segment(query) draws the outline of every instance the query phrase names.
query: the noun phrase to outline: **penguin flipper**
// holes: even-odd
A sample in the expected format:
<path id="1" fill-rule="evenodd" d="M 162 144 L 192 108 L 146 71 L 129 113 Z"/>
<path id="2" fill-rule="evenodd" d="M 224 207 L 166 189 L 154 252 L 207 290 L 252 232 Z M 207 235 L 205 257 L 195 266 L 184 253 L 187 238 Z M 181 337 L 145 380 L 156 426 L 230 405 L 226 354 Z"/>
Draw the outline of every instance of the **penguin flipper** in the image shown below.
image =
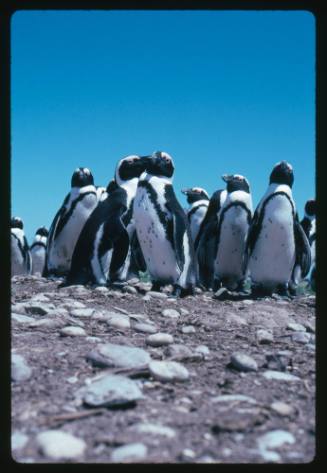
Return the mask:
<path id="1" fill-rule="evenodd" d="M 311 251 L 309 242 L 307 237 L 300 223 L 296 214 L 294 222 L 294 232 L 296 252 L 296 257 L 295 266 L 298 265 L 301 267 L 301 274 L 303 278 L 308 274 L 311 266 Z"/>
<path id="2" fill-rule="evenodd" d="M 113 242 L 113 249 L 111 261 L 110 266 L 109 277 L 110 281 L 114 281 L 118 279 L 118 275 L 119 271 L 123 266 L 127 257 L 130 243 L 129 236 L 127 230 L 122 223 L 120 228 L 116 228 L 116 234 L 117 238 Z"/>

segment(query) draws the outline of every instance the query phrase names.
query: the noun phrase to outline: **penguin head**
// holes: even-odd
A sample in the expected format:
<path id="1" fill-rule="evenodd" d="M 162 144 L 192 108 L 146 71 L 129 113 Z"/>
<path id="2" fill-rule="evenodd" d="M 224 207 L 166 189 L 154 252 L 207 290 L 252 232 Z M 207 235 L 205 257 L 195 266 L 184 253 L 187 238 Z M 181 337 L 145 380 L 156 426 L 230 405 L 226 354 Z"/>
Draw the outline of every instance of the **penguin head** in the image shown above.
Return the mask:
<path id="1" fill-rule="evenodd" d="M 155 151 L 149 158 L 146 169 L 147 172 L 156 176 L 162 176 L 170 178 L 173 176 L 174 170 L 174 164 L 172 158 L 168 153 L 160 151 Z"/>
<path id="2" fill-rule="evenodd" d="M 291 165 L 285 161 L 281 161 L 275 165 L 270 175 L 270 179 L 269 184 L 283 184 L 288 185 L 291 189 L 294 181 L 294 176 L 293 169 Z"/>
<path id="3" fill-rule="evenodd" d="M 118 186 L 115 180 L 116 179 L 112 179 L 108 184 L 106 188 L 106 192 L 109 194 L 113 192 L 114 190 L 118 188 Z"/>
<path id="4" fill-rule="evenodd" d="M 248 180 L 243 176 L 238 174 L 226 175 L 226 174 L 222 176 L 222 178 L 227 184 L 227 193 L 231 193 L 235 191 L 242 191 L 248 193 L 250 193 L 250 188 Z"/>
<path id="5" fill-rule="evenodd" d="M 115 178 L 116 184 L 119 185 L 124 181 L 128 181 L 132 179 L 137 178 L 145 171 L 146 167 L 146 162 L 148 158 L 147 156 L 142 157 L 135 155 L 129 155 L 119 161 L 116 167 Z"/>
<path id="6" fill-rule="evenodd" d="M 311 199 L 307 201 L 305 205 L 305 213 L 307 217 L 311 218 L 315 217 L 316 213 L 316 201 L 313 199 Z"/>
<path id="7" fill-rule="evenodd" d="M 200 200 L 209 200 L 209 196 L 206 191 L 202 188 L 198 187 L 191 187 L 193 188 L 182 189 L 181 192 L 187 196 L 187 202 L 190 204 Z"/>
<path id="8" fill-rule="evenodd" d="M 38 228 L 36 232 L 36 235 L 38 235 L 46 237 L 48 236 L 48 231 L 46 227 L 44 226 L 39 228 Z"/>
<path id="9" fill-rule="evenodd" d="M 23 222 L 21 218 L 17 217 L 13 217 L 11 220 L 11 228 L 16 228 L 23 229 Z"/>
<path id="10" fill-rule="evenodd" d="M 71 179 L 71 187 L 77 187 L 79 188 L 90 185 L 94 185 L 94 179 L 91 171 L 87 168 L 78 167 L 74 172 Z"/>

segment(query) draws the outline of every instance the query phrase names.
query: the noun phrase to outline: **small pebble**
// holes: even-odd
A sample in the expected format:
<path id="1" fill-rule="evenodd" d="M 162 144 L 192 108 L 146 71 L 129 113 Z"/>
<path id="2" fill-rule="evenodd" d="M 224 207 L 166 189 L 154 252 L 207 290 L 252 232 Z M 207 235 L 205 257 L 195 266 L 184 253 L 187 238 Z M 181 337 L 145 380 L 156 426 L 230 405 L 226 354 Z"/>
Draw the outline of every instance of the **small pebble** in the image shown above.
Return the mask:
<path id="1" fill-rule="evenodd" d="M 310 342 L 311 336 L 309 333 L 300 331 L 302 332 L 295 332 L 292 336 L 292 341 L 299 343 L 305 344 L 309 342 Z"/>
<path id="2" fill-rule="evenodd" d="M 195 333 L 196 331 L 194 327 L 195 326 L 189 325 L 185 326 L 183 326 L 181 330 L 182 332 L 182 333 L 186 334 Z"/>
<path id="3" fill-rule="evenodd" d="M 111 456 L 111 460 L 116 463 L 120 463 L 125 462 L 141 460 L 145 458 L 147 454 L 147 446 L 142 443 L 132 443 L 117 448 L 112 452 Z"/>
<path id="4" fill-rule="evenodd" d="M 306 328 L 302 325 L 298 323 L 289 322 L 291 323 L 288 323 L 286 328 L 295 332 L 306 332 Z"/>
<path id="5" fill-rule="evenodd" d="M 168 297 L 168 295 L 164 293 L 155 291 L 150 291 L 146 294 L 148 295 L 152 297 L 152 298 L 163 299 L 167 299 Z"/>
<path id="6" fill-rule="evenodd" d="M 268 370 L 262 373 L 262 374 L 266 379 L 271 380 L 290 381 L 300 381 L 300 378 L 291 374 L 290 374 L 283 372 L 272 370 Z"/>
<path id="7" fill-rule="evenodd" d="M 276 412 L 282 416 L 288 416 L 294 413 L 294 408 L 290 405 L 280 401 L 275 401 L 277 402 L 273 402 L 270 406 L 271 409 Z"/>
<path id="8" fill-rule="evenodd" d="M 27 364 L 25 358 L 21 355 L 14 353 L 13 353 L 11 357 L 11 380 L 15 382 L 25 381 L 30 378 L 32 374 L 32 370 Z"/>
<path id="9" fill-rule="evenodd" d="M 149 368 L 151 373 L 154 378 L 163 381 L 184 381 L 189 379 L 189 372 L 184 366 L 177 362 L 171 361 L 151 361 L 149 364 Z"/>
<path id="10" fill-rule="evenodd" d="M 84 329 L 80 327 L 70 326 L 69 326 L 62 328 L 60 331 L 60 335 L 65 336 L 70 336 L 74 337 L 79 336 L 86 336 L 86 333 Z"/>
<path id="11" fill-rule="evenodd" d="M 94 309 L 88 308 L 82 308 L 80 309 L 74 309 L 70 312 L 72 316 L 79 317 L 91 317 L 94 311 Z"/>
<path id="12" fill-rule="evenodd" d="M 258 370 L 258 366 L 256 361 L 252 358 L 246 354 L 240 352 L 236 352 L 231 355 L 231 365 L 240 371 L 256 371 Z"/>
<path id="13" fill-rule="evenodd" d="M 172 344 L 174 341 L 172 335 L 166 333 L 160 332 L 150 335 L 146 338 L 146 344 L 155 347 Z"/>
<path id="14" fill-rule="evenodd" d="M 162 311 L 162 315 L 165 317 L 173 318 L 177 318 L 181 315 L 180 314 L 177 310 L 173 309 L 165 309 Z"/>
<path id="15" fill-rule="evenodd" d="M 258 341 L 258 343 L 263 344 L 272 343 L 274 340 L 273 333 L 267 330 L 262 329 L 258 329 L 256 332 L 256 337 Z"/>
<path id="16" fill-rule="evenodd" d="M 153 334 L 157 332 L 157 328 L 156 326 L 140 322 L 135 322 L 137 323 L 132 324 L 132 327 L 135 331 L 140 332 L 146 333 Z"/>
<path id="17" fill-rule="evenodd" d="M 28 441 L 28 436 L 18 431 L 14 431 L 11 437 L 11 444 L 12 450 L 16 450 L 24 448 Z"/>
<path id="18" fill-rule="evenodd" d="M 36 438 L 36 441 L 41 451 L 45 456 L 55 460 L 72 460 L 80 458 L 83 454 L 86 448 L 86 443 L 82 440 L 66 432 L 59 430 L 50 430 L 39 433 Z"/>

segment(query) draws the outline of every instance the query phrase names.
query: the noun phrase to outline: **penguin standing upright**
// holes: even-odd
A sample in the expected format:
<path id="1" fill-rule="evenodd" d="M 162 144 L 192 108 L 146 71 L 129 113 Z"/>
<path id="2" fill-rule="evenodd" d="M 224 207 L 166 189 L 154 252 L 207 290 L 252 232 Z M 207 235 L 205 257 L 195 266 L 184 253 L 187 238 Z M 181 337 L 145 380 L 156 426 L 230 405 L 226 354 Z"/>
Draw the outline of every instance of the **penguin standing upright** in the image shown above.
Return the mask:
<path id="1" fill-rule="evenodd" d="M 209 197 L 207 193 L 204 189 L 197 187 L 191 187 L 193 188 L 184 189 L 183 188 L 181 192 L 187 196 L 187 201 L 190 206 L 187 211 L 187 215 L 190 227 L 191 232 L 191 236 L 194 244 L 196 239 L 202 222 L 204 218 L 208 208 L 209 202 Z"/>
<path id="2" fill-rule="evenodd" d="M 66 197 L 61 207 L 54 218 L 49 231 L 47 246 L 46 275 L 63 276 L 68 273 L 70 268 L 72 255 L 77 241 L 81 231 L 87 219 L 96 206 L 99 200 L 99 195 L 94 185 L 94 180 L 89 168 L 77 168 L 74 172 L 71 181 L 71 191 Z"/>
<path id="3" fill-rule="evenodd" d="M 100 201 L 90 216 L 81 232 L 73 254 L 71 268 L 64 285 L 95 283 L 101 285 L 105 285 L 109 282 L 116 283 L 126 279 L 130 261 L 130 241 L 135 230 L 132 212 L 132 204 L 136 193 L 138 178 L 145 169 L 146 157 L 131 155 L 120 160 L 116 167 L 115 180 L 110 182 L 107 187 L 108 195 L 104 200 Z"/>
<path id="4" fill-rule="evenodd" d="M 244 257 L 246 241 L 252 217 L 252 201 L 249 184 L 245 177 L 237 174 L 231 175 L 223 175 L 222 178 L 227 184 L 227 195 L 218 215 L 218 230 L 216 248 L 216 255 L 214 263 L 214 280 L 213 289 L 217 290 L 221 284 L 229 290 L 242 290 L 244 284 L 245 276 Z"/>
<path id="5" fill-rule="evenodd" d="M 315 282 L 316 260 L 316 252 L 315 248 L 316 240 L 316 201 L 313 199 L 311 199 L 306 202 L 304 212 L 304 217 L 301 221 L 301 225 L 308 239 L 310 245 L 311 253 L 311 265 L 309 273 L 309 277 L 311 288 L 315 291 Z"/>
<path id="6" fill-rule="evenodd" d="M 172 181 L 174 170 L 173 160 L 167 153 L 157 151 L 149 158 L 146 168 L 146 172 L 142 174 L 139 181 L 133 208 L 137 235 L 153 285 L 153 290 L 159 290 L 164 284 L 174 284 L 174 295 L 181 296 L 193 293 L 196 280 L 196 270 L 194 256 L 194 250 L 187 217 L 183 209 L 179 203 L 173 190 Z"/>
<path id="7" fill-rule="evenodd" d="M 210 198 L 208 207 L 204 218 L 202 222 L 194 244 L 196 258 L 198 265 L 198 275 L 200 287 L 207 289 L 212 289 L 214 276 L 214 262 L 216 255 L 218 231 L 218 214 L 227 196 L 227 192 L 225 189 L 221 189 L 214 192 Z"/>
<path id="8" fill-rule="evenodd" d="M 42 276 L 44 271 L 46 260 L 46 247 L 48 234 L 48 230 L 44 227 L 40 227 L 36 232 L 35 237 L 30 249 L 32 260 L 32 274 L 34 275 L 38 274 L 38 275 Z"/>
<path id="9" fill-rule="evenodd" d="M 294 177 L 292 166 L 284 160 L 275 165 L 270 175 L 269 186 L 256 209 L 251 226 L 247 243 L 248 266 L 251 278 L 253 296 L 276 292 L 281 295 L 288 295 L 291 278 L 295 265 L 300 265 L 303 277 L 308 273 L 310 266 L 310 246 L 299 221 L 292 195 L 292 188 Z"/>
<path id="10" fill-rule="evenodd" d="M 23 228 L 23 222 L 21 218 L 17 217 L 13 217 L 11 220 L 11 276 L 17 275 L 21 275 L 30 274 L 31 268 L 31 256 L 29 248 L 25 234 Z"/>

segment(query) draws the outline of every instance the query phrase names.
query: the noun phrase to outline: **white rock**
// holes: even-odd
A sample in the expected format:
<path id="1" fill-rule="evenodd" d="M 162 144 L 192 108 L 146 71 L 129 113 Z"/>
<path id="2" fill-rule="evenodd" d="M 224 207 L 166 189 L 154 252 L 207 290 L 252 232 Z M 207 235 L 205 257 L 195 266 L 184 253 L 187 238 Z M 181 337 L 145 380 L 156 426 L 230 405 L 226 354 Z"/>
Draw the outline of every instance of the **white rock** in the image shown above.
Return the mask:
<path id="1" fill-rule="evenodd" d="M 227 322 L 232 324 L 241 326 L 244 325 L 248 325 L 247 321 L 242 317 L 236 314 L 230 313 L 232 314 L 227 314 L 226 319 Z"/>
<path id="2" fill-rule="evenodd" d="M 108 294 L 109 290 L 107 287 L 103 286 L 97 286 L 99 287 L 95 287 L 94 290 L 95 291 L 98 293 L 107 294 Z"/>
<path id="3" fill-rule="evenodd" d="M 12 313 L 11 316 L 12 320 L 17 322 L 21 324 L 28 324 L 34 321 L 35 319 L 32 318 L 32 317 L 21 314 Z"/>
<path id="4" fill-rule="evenodd" d="M 147 448 L 145 444 L 139 443 L 131 443 L 115 449 L 111 455 L 111 460 L 116 463 L 120 463 L 125 462 L 141 460 L 145 458 L 147 454 Z"/>
<path id="5" fill-rule="evenodd" d="M 257 371 L 258 368 L 257 363 L 255 360 L 246 354 L 240 352 L 236 352 L 231 355 L 231 363 L 234 367 L 240 371 Z"/>
<path id="6" fill-rule="evenodd" d="M 123 314 L 115 314 L 108 317 L 107 323 L 109 326 L 121 329 L 126 329 L 130 328 L 131 324 L 130 325 L 130 320 L 128 316 Z"/>
<path id="7" fill-rule="evenodd" d="M 163 381 L 184 381 L 189 379 L 189 372 L 184 366 L 177 362 L 171 361 L 151 361 L 149 364 L 149 368 L 151 373 L 154 378 Z"/>
<path id="8" fill-rule="evenodd" d="M 124 287 L 123 290 L 125 292 L 133 295 L 138 294 L 138 292 L 136 288 L 128 285 L 129 286 Z"/>
<path id="9" fill-rule="evenodd" d="M 209 355 L 210 352 L 209 348 L 205 345 L 200 345 L 195 348 L 195 352 L 203 354 L 205 356 Z"/>
<path id="10" fill-rule="evenodd" d="M 244 305 L 251 305 L 255 302 L 254 301 L 250 299 L 246 299 L 242 301 Z"/>
<path id="11" fill-rule="evenodd" d="M 41 293 L 42 294 L 37 294 L 32 297 L 31 300 L 31 301 L 36 302 L 49 302 L 49 298 L 48 297 Z"/>
<path id="12" fill-rule="evenodd" d="M 294 413 L 294 407 L 281 401 L 274 401 L 270 406 L 270 408 L 279 414 L 283 416 L 288 416 Z"/>
<path id="13" fill-rule="evenodd" d="M 257 443 L 260 450 L 272 450 L 280 447 L 286 443 L 291 444 L 295 444 L 295 438 L 290 432 L 283 430 L 273 430 L 263 435 L 257 439 Z"/>
<path id="14" fill-rule="evenodd" d="M 184 308 L 180 308 L 179 310 L 181 315 L 186 316 L 184 315 L 189 315 L 189 311 L 188 310 Z"/>
<path id="15" fill-rule="evenodd" d="M 168 297 L 168 295 L 164 293 L 155 291 L 150 291 L 146 294 L 153 298 L 160 299 L 167 299 Z"/>
<path id="16" fill-rule="evenodd" d="M 101 338 L 100 337 L 92 336 L 88 336 L 84 339 L 87 341 L 94 342 L 101 342 Z"/>
<path id="17" fill-rule="evenodd" d="M 30 301 L 31 302 L 26 303 L 25 305 L 25 309 L 27 313 L 29 313 L 37 315 L 45 315 L 49 313 L 50 311 L 55 309 L 55 305 L 53 304 L 47 304 Z"/>
<path id="18" fill-rule="evenodd" d="M 195 333 L 196 331 L 194 327 L 195 326 L 189 325 L 185 326 L 183 326 L 181 330 L 182 332 L 182 333 L 186 334 Z"/>
<path id="19" fill-rule="evenodd" d="M 101 366 L 114 366 L 128 368 L 138 368 L 142 367 L 150 362 L 151 358 L 148 352 L 140 348 L 108 343 L 109 344 L 100 344 L 92 351 L 87 355 L 88 359 L 93 362 L 93 364 Z"/>
<path id="20" fill-rule="evenodd" d="M 257 401 L 252 397 L 240 394 L 228 394 L 224 395 L 220 395 L 212 398 L 211 402 L 215 403 L 226 402 L 233 402 L 237 401 L 246 402 L 253 404 L 257 404 Z"/>
<path id="21" fill-rule="evenodd" d="M 18 431 L 14 431 L 11 437 L 11 446 L 12 450 L 16 450 L 24 448 L 28 441 L 28 436 Z"/>
<path id="22" fill-rule="evenodd" d="M 292 381 L 300 381 L 302 380 L 298 377 L 291 374 L 273 370 L 266 370 L 266 371 L 261 374 L 267 379 L 270 380 Z"/>
<path id="23" fill-rule="evenodd" d="M 302 325 L 298 323 L 296 323 L 290 322 L 292 323 L 288 323 L 286 328 L 295 332 L 306 332 L 306 328 Z"/>
<path id="24" fill-rule="evenodd" d="M 94 312 L 94 309 L 88 308 L 81 308 L 79 309 L 74 309 L 70 312 L 72 316 L 79 317 L 91 317 Z"/>
<path id="25" fill-rule="evenodd" d="M 135 322 L 137 323 L 132 324 L 132 327 L 135 331 L 140 332 L 153 334 L 157 332 L 157 327 L 154 325 L 146 323 L 139 322 Z"/>
<path id="26" fill-rule="evenodd" d="M 65 321 L 61 319 L 45 318 L 41 318 L 43 319 L 35 320 L 29 324 L 29 327 L 33 328 L 37 328 L 54 329 L 62 327 L 65 325 Z"/>
<path id="27" fill-rule="evenodd" d="M 146 338 L 146 344 L 151 345 L 149 346 L 157 347 L 165 345 L 172 344 L 174 341 L 172 335 L 166 333 L 160 332 L 158 332 L 158 333 L 150 335 Z"/>
<path id="28" fill-rule="evenodd" d="M 295 332 L 292 336 L 292 341 L 299 343 L 305 344 L 310 342 L 311 336 L 309 333 L 300 331 L 302 332 Z"/>
<path id="29" fill-rule="evenodd" d="M 181 315 L 180 314 L 177 310 L 173 309 L 165 309 L 162 311 L 162 315 L 165 317 L 173 318 L 177 318 Z"/>
<path id="30" fill-rule="evenodd" d="M 67 301 L 63 304 L 61 305 L 65 308 L 69 310 L 80 309 L 82 309 L 86 307 L 85 304 L 82 303 L 78 301 L 76 301 L 70 300 L 72 301 Z"/>
<path id="31" fill-rule="evenodd" d="M 144 301 L 147 302 L 151 300 L 151 298 L 148 294 L 142 297 L 143 302 Z"/>
<path id="32" fill-rule="evenodd" d="M 147 423 L 141 423 L 134 426 L 133 425 L 133 430 L 135 430 L 140 433 L 148 433 L 152 435 L 161 435 L 168 438 L 174 438 L 176 434 L 174 430 L 169 427 L 163 426 L 159 424 Z"/>
<path id="33" fill-rule="evenodd" d="M 71 460 L 80 458 L 83 454 L 87 444 L 82 440 L 66 432 L 59 430 L 48 430 L 37 435 L 36 440 L 39 447 L 43 454 L 48 457 L 55 460 Z"/>
<path id="34" fill-rule="evenodd" d="M 86 336 L 86 333 L 84 329 L 80 327 L 70 326 L 69 326 L 62 328 L 60 331 L 60 335 L 65 336 L 70 336 L 74 337 L 79 336 Z"/>
<path id="35" fill-rule="evenodd" d="M 32 370 L 27 364 L 23 356 L 15 353 L 13 353 L 11 357 L 11 380 L 15 382 L 19 382 L 24 381 L 30 378 L 32 374 Z"/>
<path id="36" fill-rule="evenodd" d="M 274 340 L 273 333 L 270 331 L 262 329 L 258 329 L 256 332 L 256 337 L 259 343 L 264 344 L 268 343 L 272 343 Z"/>

